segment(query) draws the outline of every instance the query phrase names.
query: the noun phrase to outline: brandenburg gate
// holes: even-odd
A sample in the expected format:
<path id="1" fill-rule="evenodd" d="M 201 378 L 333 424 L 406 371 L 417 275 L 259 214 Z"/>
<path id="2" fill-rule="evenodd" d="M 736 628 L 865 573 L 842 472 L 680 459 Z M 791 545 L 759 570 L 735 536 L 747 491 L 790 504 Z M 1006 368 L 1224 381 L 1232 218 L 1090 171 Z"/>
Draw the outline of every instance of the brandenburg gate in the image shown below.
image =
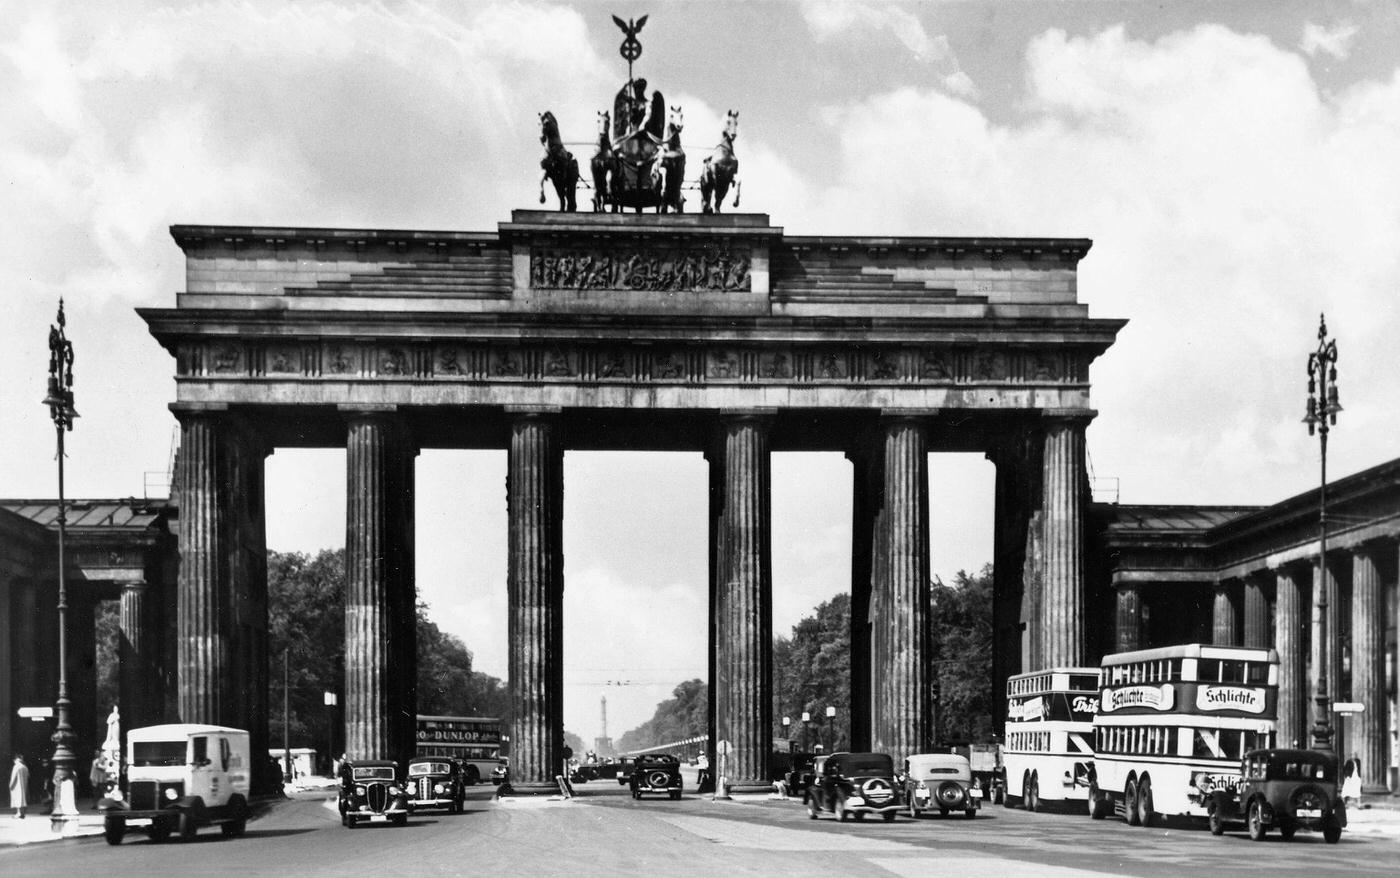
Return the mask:
<path id="1" fill-rule="evenodd" d="M 852 744 L 901 756 L 934 744 L 927 461 L 931 451 L 983 452 L 996 465 L 995 562 L 997 681 L 1023 668 L 1081 663 L 1097 652 L 1086 622 L 1084 519 L 1089 498 L 1083 438 L 1091 417 L 1089 369 L 1125 322 L 1092 318 L 1077 297 L 1076 268 L 1091 246 L 1083 239 L 791 236 L 762 214 L 648 214 L 517 211 L 494 231 L 471 232 L 176 226 L 171 233 L 186 256 L 186 284 L 173 307 L 141 310 L 153 334 L 175 359 L 180 557 L 177 623 L 178 718 L 250 728 L 266 743 L 268 659 L 263 460 L 277 447 L 345 447 L 347 455 L 346 751 L 352 757 L 404 758 L 412 751 L 415 707 L 414 468 L 420 448 L 505 449 L 508 455 L 508 626 L 513 786 L 520 791 L 551 787 L 563 753 L 563 455 L 569 449 L 699 450 L 709 462 L 709 669 L 712 744 L 729 741 L 732 789 L 768 789 L 771 730 L 771 454 L 791 450 L 840 451 L 852 462 Z"/>

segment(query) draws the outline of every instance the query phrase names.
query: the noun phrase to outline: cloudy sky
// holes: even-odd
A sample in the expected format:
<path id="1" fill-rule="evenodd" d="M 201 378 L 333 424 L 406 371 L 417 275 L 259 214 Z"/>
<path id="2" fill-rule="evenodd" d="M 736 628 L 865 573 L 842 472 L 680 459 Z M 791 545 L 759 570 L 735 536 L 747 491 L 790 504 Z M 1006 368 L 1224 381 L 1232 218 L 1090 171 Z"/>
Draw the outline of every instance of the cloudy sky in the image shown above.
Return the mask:
<path id="1" fill-rule="evenodd" d="M 40 4 L 0 1 L 0 294 L 10 303 L 0 330 L 0 497 L 54 495 L 53 431 L 43 406 L 47 329 L 62 295 L 77 353 L 77 426 L 68 443 L 70 496 L 137 496 L 170 459 L 173 360 L 150 338 L 134 307 L 173 307 L 183 263 L 166 229 L 175 223 L 486 230 L 536 199 L 538 112 L 553 110 L 568 141 L 585 141 L 626 74 L 612 17 L 650 15 L 636 72 L 685 110 L 687 150 L 697 154 L 715 143 L 725 109 L 739 109 L 744 205 L 793 233 L 1090 237 L 1096 244 L 1081 266 L 1080 295 L 1095 316 L 1130 319 L 1116 346 L 1095 364 L 1089 451 L 1095 476 L 1117 480 L 1122 502 L 1269 503 L 1315 485 L 1319 450 L 1302 425 L 1306 361 L 1323 310 L 1339 346 L 1343 415 L 1330 443 L 1330 471 L 1342 476 L 1397 456 L 1400 315 L 1400 6 L 1390 2 L 1207 2 L 642 3 L 228 2 Z M 607 694 L 613 735 L 639 723 L 679 679 L 704 675 L 705 469 L 699 455 L 600 453 L 566 457 L 567 727 L 587 737 L 598 733 L 598 696 Z M 419 589 L 439 624 L 465 638 L 482 670 L 505 676 L 504 453 L 427 452 L 419 459 Z M 775 626 L 780 632 L 848 582 L 849 468 L 835 455 L 780 455 L 774 460 Z M 277 452 L 269 461 L 269 545 L 311 551 L 343 544 L 343 452 Z M 945 578 L 990 560 L 992 468 L 976 457 L 934 456 L 934 571 Z"/>

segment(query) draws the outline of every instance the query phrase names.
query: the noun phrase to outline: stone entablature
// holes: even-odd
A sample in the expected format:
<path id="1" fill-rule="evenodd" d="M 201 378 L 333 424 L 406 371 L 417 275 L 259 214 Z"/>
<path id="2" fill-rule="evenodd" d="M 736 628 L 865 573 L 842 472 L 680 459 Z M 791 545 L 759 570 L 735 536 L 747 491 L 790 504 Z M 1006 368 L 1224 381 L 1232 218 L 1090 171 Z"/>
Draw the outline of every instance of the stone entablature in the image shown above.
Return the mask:
<path id="1" fill-rule="evenodd" d="M 783 407 L 910 409 L 1089 410 L 1089 364 L 1111 344 L 1123 321 L 1091 319 L 1075 295 L 1075 271 L 1091 243 L 1082 239 L 787 237 L 763 215 L 612 215 L 517 211 L 495 234 L 185 226 L 171 229 L 187 258 L 187 288 L 173 309 L 142 309 L 156 336 L 176 355 L 179 402 L 238 404 L 546 405 L 571 407 L 682 408 Z"/>

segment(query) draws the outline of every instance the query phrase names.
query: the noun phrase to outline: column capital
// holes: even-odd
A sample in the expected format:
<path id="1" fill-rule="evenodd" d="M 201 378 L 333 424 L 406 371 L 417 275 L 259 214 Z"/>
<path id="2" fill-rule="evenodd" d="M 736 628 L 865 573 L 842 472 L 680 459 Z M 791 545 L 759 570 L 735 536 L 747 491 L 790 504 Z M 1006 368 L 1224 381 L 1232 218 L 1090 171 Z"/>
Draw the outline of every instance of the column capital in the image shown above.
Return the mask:
<path id="1" fill-rule="evenodd" d="M 1065 408 L 1048 408 L 1039 410 L 1042 422 L 1057 423 L 1068 423 L 1072 425 L 1087 426 L 1098 414 L 1097 410 L 1091 409 Z"/>
<path id="2" fill-rule="evenodd" d="M 946 411 L 941 408 L 925 408 L 921 409 L 913 408 L 883 408 L 878 411 L 881 422 L 896 421 L 906 421 L 910 420 L 924 422 L 937 418 Z"/>
<path id="3" fill-rule="evenodd" d="M 143 580 L 130 580 L 122 583 L 122 587 L 123 591 L 138 592 L 148 589 L 148 583 Z"/>
<path id="4" fill-rule="evenodd" d="M 768 407 L 759 407 L 757 408 L 727 409 L 719 409 L 718 413 L 721 421 L 746 420 L 755 420 L 767 422 L 776 417 L 778 409 Z"/>
<path id="5" fill-rule="evenodd" d="M 556 416 L 562 414 L 563 406 L 508 404 L 503 406 L 503 410 L 506 414 L 518 417 L 537 417 Z"/>

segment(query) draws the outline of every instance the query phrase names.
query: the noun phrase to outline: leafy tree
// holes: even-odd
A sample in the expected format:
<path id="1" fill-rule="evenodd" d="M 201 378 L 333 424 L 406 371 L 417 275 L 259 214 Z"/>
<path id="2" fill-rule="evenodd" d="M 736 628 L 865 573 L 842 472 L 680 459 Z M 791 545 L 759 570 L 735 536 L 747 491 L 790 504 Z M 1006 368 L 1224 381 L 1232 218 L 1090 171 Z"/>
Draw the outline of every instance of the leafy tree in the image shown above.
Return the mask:
<path id="1" fill-rule="evenodd" d="M 794 626 L 790 637 L 775 636 L 773 648 L 774 738 L 785 737 L 780 717 L 789 716 L 794 724 L 787 732 L 800 748 L 812 749 L 818 741 L 837 750 L 850 745 L 850 596 L 842 592 L 815 608 L 814 615 L 805 617 Z M 826 706 L 837 707 L 833 725 L 827 725 Z M 800 719 L 804 711 L 810 714 L 812 721 L 804 730 Z"/>
<path id="2" fill-rule="evenodd" d="M 993 692 L 992 673 L 992 566 L 986 565 L 975 576 L 960 570 L 950 586 L 935 578 L 931 589 L 934 615 L 936 703 L 935 709 L 937 738 L 943 742 L 965 741 L 982 742 L 989 740 L 993 732 L 991 721 Z"/>
<path id="3" fill-rule="evenodd" d="M 708 727 L 709 697 L 707 684 L 698 678 L 680 683 L 673 691 L 672 698 L 657 705 L 653 717 L 638 727 L 623 733 L 616 745 L 619 751 L 624 752 L 648 748 L 687 738 L 706 734 Z"/>

